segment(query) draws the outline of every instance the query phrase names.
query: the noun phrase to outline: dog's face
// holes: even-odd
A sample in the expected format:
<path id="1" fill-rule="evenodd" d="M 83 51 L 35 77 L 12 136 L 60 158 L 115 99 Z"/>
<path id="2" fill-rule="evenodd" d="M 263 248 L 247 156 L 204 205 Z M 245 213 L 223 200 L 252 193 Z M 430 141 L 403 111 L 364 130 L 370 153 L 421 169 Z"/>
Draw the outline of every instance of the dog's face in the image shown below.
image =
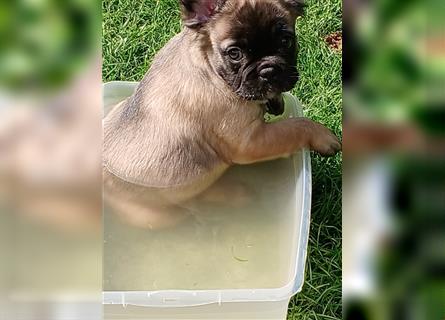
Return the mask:
<path id="1" fill-rule="evenodd" d="M 232 89 L 239 96 L 248 100 L 264 100 L 273 98 L 282 92 L 290 90 L 298 80 L 298 74 L 296 66 L 295 20 L 301 9 L 301 0 L 181 0 L 183 5 L 183 15 L 185 24 L 203 34 L 209 45 L 203 47 L 213 68 L 218 74 Z M 188 3 L 188 8 L 184 3 Z"/>

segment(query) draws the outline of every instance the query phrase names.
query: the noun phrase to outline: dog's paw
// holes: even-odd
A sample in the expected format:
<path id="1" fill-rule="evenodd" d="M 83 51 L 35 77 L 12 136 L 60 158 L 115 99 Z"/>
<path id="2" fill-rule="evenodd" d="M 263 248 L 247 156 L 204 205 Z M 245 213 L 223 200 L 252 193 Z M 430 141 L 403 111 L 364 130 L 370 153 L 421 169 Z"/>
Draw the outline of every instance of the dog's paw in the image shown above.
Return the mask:
<path id="1" fill-rule="evenodd" d="M 333 156 L 341 150 L 341 144 L 339 140 L 330 130 L 325 127 L 321 125 L 317 124 L 317 127 L 313 135 L 310 145 L 311 149 L 323 156 Z"/>

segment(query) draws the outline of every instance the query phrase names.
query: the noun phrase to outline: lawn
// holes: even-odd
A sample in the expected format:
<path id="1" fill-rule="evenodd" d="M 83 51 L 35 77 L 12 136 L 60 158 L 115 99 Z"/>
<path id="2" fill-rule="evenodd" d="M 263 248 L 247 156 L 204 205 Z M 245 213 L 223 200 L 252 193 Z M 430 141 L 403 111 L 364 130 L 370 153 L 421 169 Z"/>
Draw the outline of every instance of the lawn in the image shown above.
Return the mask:
<path id="1" fill-rule="evenodd" d="M 313 185 L 311 229 L 305 283 L 302 292 L 292 299 L 289 310 L 288 319 L 341 319 L 341 167 L 341 154 L 332 158 L 324 159 L 317 156 L 312 156 Z M 177 0 L 103 0 L 103 81 L 122 80 L 135 81 L 141 79 L 147 70 L 155 54 L 180 28 Z M 324 1 L 308 0 L 305 17 L 299 18 L 297 25 L 298 42 L 300 49 L 298 63 L 300 74 L 300 81 L 292 92 L 302 101 L 306 116 L 326 125 L 341 137 L 342 105 L 342 88 L 341 75 L 342 61 L 341 52 L 334 51 L 326 44 L 325 37 L 336 31 L 341 31 L 341 21 L 342 13 L 341 0 L 328 0 Z"/>

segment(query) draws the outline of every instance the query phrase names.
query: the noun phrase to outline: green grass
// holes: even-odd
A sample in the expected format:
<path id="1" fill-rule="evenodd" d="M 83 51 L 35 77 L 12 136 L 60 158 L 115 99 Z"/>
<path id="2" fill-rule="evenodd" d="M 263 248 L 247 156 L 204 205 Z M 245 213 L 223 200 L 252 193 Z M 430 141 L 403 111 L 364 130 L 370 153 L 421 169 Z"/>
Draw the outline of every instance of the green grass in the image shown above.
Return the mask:
<path id="1" fill-rule="evenodd" d="M 335 157 L 327 159 L 312 156 L 313 181 L 312 216 L 305 284 L 301 293 L 292 299 L 289 310 L 288 319 L 341 319 L 341 155 Z M 103 81 L 122 80 L 140 80 L 148 69 L 154 55 L 180 28 L 177 0 L 103 0 Z M 308 0 L 306 14 L 298 20 L 298 40 L 300 49 L 298 63 L 301 78 L 293 92 L 303 102 L 305 115 L 324 124 L 340 136 L 341 132 L 342 109 L 341 54 L 333 52 L 324 42 L 324 37 L 333 32 L 341 30 L 341 21 L 342 9 L 340 0 L 328 0 L 324 1 Z"/>

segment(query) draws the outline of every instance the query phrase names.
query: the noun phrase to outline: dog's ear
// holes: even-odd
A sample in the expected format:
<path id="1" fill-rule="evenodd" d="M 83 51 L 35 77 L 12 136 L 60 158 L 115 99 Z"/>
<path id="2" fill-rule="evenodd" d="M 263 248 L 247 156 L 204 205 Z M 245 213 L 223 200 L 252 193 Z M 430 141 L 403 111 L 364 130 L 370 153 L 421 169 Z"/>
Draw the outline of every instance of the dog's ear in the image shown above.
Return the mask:
<path id="1" fill-rule="evenodd" d="M 181 7 L 182 13 L 182 18 L 184 25 L 190 28 L 198 28 L 202 26 L 209 21 L 212 16 L 219 10 L 225 0 L 180 0 Z"/>
<path id="2" fill-rule="evenodd" d="M 304 10 L 306 6 L 304 0 L 284 0 L 285 5 L 291 10 L 295 12 L 297 16 L 301 16 L 304 14 Z"/>

